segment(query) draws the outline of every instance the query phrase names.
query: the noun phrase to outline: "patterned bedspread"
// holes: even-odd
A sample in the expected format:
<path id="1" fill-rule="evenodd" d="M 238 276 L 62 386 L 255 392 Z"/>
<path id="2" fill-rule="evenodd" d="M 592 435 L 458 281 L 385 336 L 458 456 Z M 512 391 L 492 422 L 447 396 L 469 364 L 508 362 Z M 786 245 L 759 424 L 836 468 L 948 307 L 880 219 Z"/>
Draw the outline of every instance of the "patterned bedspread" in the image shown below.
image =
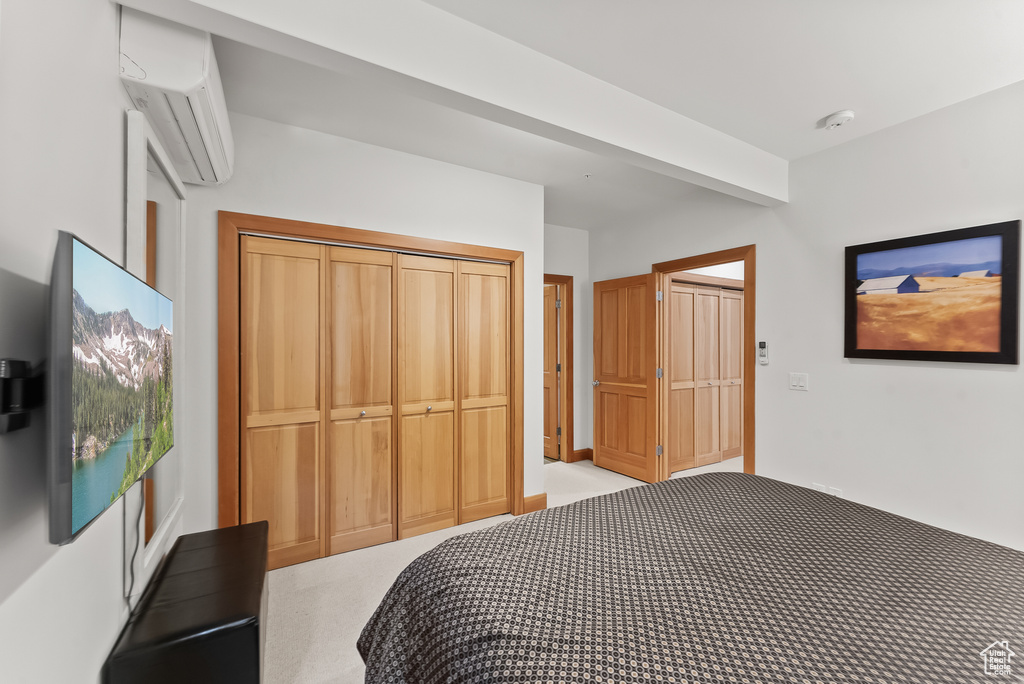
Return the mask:
<path id="1" fill-rule="evenodd" d="M 617 682 L 953 683 L 1024 683 L 1024 553 L 929 526 L 842 499 L 752 475 L 719 472 L 643 486 L 536 513 L 448 540 L 416 560 L 400 575 L 361 634 L 357 647 L 367 665 L 367 683 Z"/>

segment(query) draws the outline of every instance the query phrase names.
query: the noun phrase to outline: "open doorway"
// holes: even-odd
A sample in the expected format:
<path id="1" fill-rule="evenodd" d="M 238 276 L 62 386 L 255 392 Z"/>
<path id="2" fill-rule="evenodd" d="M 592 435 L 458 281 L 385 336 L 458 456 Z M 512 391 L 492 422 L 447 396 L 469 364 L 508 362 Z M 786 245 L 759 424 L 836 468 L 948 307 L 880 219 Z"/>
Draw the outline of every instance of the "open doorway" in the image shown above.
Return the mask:
<path id="1" fill-rule="evenodd" d="M 659 463 L 660 477 L 666 479 L 674 472 L 742 456 L 744 472 L 754 473 L 754 386 L 755 332 L 755 245 L 742 247 L 655 264 L 653 269 L 665 302 L 659 309 L 658 359 L 666 379 L 659 386 L 659 443 L 663 445 L 664 457 Z"/>
<path id="2" fill-rule="evenodd" d="M 699 467 L 721 463 L 742 456 L 742 361 L 744 354 L 742 308 L 744 296 L 743 265 L 742 261 L 697 269 L 673 272 L 664 287 L 664 351 L 662 358 L 663 379 L 660 385 L 668 415 L 663 446 L 669 473 L 673 474 Z"/>
<path id="3" fill-rule="evenodd" d="M 573 296 L 573 276 L 544 274 L 544 364 L 544 451 L 545 463 L 557 461 L 573 462 L 574 458 L 573 422 L 574 418 L 573 395 Z"/>
<path id="4" fill-rule="evenodd" d="M 721 460 L 721 422 L 724 411 L 727 421 L 727 451 L 731 457 L 741 453 L 743 472 L 754 473 L 755 246 L 751 245 L 653 265 L 651 273 L 594 282 L 594 353 L 594 465 L 650 483 L 668 479 L 673 471 L 713 465 Z M 686 307 L 685 298 L 671 299 L 674 280 L 702 280 L 700 287 L 710 290 L 717 284 L 715 322 L 721 322 L 722 290 L 728 290 L 725 308 L 729 324 L 725 332 L 738 355 L 731 354 L 726 380 L 726 405 L 723 412 L 721 350 L 717 339 L 700 338 L 691 330 L 689 339 L 675 345 L 668 326 L 672 319 L 667 313 L 673 305 Z M 711 444 L 701 460 L 696 459 L 698 435 L 681 420 L 683 414 L 697 410 L 698 401 L 714 414 L 704 439 Z M 735 262 L 742 263 L 742 279 L 694 273 L 693 270 Z M 719 350 L 704 363 L 712 368 L 699 383 L 694 352 L 700 344 Z M 673 451 L 689 440 L 693 447 L 693 463 L 679 468 L 679 453 L 671 466 Z M 672 374 L 689 350 L 690 374 Z M 689 389 L 688 405 L 686 391 L 674 396 L 671 389 Z M 689 303 L 691 318 L 697 303 L 692 297 Z"/>

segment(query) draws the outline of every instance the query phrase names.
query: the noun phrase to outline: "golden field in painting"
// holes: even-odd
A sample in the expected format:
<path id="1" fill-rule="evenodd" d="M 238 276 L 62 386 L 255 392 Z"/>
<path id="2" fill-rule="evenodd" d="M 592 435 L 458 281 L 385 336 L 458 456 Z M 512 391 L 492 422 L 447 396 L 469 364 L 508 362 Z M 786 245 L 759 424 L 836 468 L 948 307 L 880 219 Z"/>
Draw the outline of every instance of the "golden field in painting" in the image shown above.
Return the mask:
<path id="1" fill-rule="evenodd" d="M 920 293 L 892 294 L 866 294 L 857 296 L 857 345 L 858 349 L 999 352 L 1000 329 L 1001 277 L 986 278 L 918 277 Z"/>

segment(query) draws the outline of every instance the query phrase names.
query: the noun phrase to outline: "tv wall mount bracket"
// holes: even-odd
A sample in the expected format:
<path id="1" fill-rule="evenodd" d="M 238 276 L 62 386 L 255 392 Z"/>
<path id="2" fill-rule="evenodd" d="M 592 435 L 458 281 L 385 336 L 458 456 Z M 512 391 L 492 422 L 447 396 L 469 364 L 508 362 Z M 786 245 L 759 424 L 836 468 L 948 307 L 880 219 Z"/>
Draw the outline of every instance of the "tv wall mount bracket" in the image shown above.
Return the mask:
<path id="1" fill-rule="evenodd" d="M 43 395 L 44 381 L 42 373 L 34 372 L 31 364 L 25 361 L 10 359 L 0 359 L 0 435 L 28 427 L 30 411 L 43 403 Z"/>

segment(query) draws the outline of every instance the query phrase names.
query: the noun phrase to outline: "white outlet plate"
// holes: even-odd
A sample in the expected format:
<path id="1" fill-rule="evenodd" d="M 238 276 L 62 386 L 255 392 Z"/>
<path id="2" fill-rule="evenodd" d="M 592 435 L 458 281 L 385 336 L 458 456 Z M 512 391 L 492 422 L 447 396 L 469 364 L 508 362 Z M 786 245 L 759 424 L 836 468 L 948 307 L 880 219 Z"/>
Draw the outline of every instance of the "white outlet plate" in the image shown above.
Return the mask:
<path id="1" fill-rule="evenodd" d="M 812 488 L 817 491 L 824 493 L 827 493 L 827 486 L 823 484 L 817 483 L 812 483 Z"/>
<path id="2" fill-rule="evenodd" d="M 789 389 L 799 391 L 808 391 L 809 387 L 809 377 L 807 373 L 790 372 L 789 375 Z"/>
<path id="3" fill-rule="evenodd" d="M 828 494 L 839 497 L 842 497 L 842 489 L 835 487 L 828 487 Z"/>

